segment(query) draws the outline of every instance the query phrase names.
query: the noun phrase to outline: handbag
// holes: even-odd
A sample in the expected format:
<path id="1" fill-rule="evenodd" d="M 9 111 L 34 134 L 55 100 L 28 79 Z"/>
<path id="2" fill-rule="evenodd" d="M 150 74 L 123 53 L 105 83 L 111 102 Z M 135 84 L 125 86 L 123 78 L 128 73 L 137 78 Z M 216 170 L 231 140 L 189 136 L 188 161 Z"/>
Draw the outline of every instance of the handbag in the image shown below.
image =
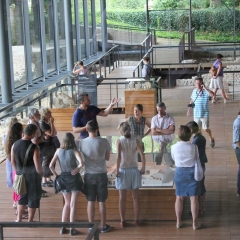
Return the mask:
<path id="1" fill-rule="evenodd" d="M 24 162 L 23 167 L 22 174 L 17 174 L 15 177 L 13 185 L 13 191 L 17 194 L 21 196 L 21 195 L 25 195 L 27 193 L 26 182 L 25 183 L 24 169 L 26 165 L 28 156 L 30 149 L 31 148 L 33 144 L 31 143 L 28 148 L 25 154 Z"/>
<path id="2" fill-rule="evenodd" d="M 204 175 L 203 169 L 201 165 L 201 163 L 199 157 L 199 155 L 196 159 L 195 163 L 194 178 L 196 181 L 201 181 Z M 197 155 L 198 153 L 197 147 L 196 145 Z"/>

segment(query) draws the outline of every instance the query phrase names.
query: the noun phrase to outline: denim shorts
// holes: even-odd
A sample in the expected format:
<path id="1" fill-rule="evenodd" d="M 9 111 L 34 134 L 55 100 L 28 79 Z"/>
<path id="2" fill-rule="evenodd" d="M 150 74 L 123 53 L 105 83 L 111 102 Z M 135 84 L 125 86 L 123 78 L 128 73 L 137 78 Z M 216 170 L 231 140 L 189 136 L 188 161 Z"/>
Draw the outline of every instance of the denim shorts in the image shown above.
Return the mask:
<path id="1" fill-rule="evenodd" d="M 176 188 L 176 195 L 179 196 L 196 196 L 201 194 L 201 191 L 200 182 L 196 181 L 194 178 L 194 168 L 196 167 L 176 167 L 175 171 L 174 180 Z"/>

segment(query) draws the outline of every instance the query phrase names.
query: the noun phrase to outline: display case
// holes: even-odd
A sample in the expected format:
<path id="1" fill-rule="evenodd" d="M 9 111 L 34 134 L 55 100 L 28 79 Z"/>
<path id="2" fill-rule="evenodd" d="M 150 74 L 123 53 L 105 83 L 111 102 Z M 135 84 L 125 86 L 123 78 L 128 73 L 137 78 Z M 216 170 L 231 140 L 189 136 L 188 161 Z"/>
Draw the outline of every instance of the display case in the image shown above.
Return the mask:
<path id="1" fill-rule="evenodd" d="M 146 166 L 146 174 L 142 178 L 142 186 L 140 189 L 140 220 L 174 220 L 176 219 L 174 206 L 176 197 L 175 196 L 175 188 L 173 180 L 174 172 L 174 168 L 164 165 L 160 165 L 156 166 L 155 163 L 150 163 L 148 162 Z M 107 213 L 106 217 L 107 221 L 114 220 L 120 221 L 119 210 L 119 191 L 115 187 L 115 182 L 116 164 L 108 164 L 107 165 L 109 184 L 108 198 L 106 202 Z M 87 202 L 86 197 L 82 194 L 80 194 L 77 201 L 76 220 L 87 221 Z M 134 220 L 134 214 L 133 207 L 132 194 L 129 190 L 127 194 L 126 211 L 126 220 Z M 99 222 L 100 218 L 98 212 L 98 202 L 95 202 L 95 216 L 94 220 Z M 141 163 L 139 163 L 139 168 L 141 168 Z"/>

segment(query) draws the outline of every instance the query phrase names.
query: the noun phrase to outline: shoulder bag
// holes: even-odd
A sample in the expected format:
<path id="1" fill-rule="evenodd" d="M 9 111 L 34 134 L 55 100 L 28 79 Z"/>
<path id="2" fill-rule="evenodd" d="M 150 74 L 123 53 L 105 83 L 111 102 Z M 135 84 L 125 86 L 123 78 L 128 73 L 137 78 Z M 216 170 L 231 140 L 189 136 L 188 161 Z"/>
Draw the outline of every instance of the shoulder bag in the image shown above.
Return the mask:
<path id="1" fill-rule="evenodd" d="M 25 178 L 24 173 L 24 169 L 26 165 L 29 152 L 33 144 L 34 143 L 31 143 L 28 148 L 25 155 L 23 166 L 22 174 L 18 174 L 18 175 L 16 174 L 13 185 L 13 191 L 17 194 L 21 196 L 21 195 L 25 195 L 27 192 Z"/>
<path id="2" fill-rule="evenodd" d="M 200 160 L 198 154 L 197 146 L 196 145 L 197 157 L 195 159 L 195 166 L 194 175 L 194 179 L 197 181 L 201 181 L 204 175 L 203 168 L 202 168 Z"/>

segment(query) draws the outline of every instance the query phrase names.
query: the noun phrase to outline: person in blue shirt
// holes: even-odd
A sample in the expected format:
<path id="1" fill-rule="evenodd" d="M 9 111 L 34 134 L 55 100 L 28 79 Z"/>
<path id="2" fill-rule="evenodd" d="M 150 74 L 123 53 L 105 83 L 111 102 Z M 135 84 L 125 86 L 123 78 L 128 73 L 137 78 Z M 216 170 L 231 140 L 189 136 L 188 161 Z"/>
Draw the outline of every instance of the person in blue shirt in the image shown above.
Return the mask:
<path id="1" fill-rule="evenodd" d="M 195 83 L 196 89 L 193 90 L 190 103 L 188 106 L 187 117 L 190 117 L 190 109 L 193 108 L 193 111 L 194 121 L 198 124 L 200 132 L 202 128 L 209 136 L 210 140 L 210 146 L 212 149 L 215 145 L 215 140 L 212 135 L 211 129 L 209 127 L 209 96 L 213 97 L 213 92 L 206 87 L 203 82 L 203 80 L 201 77 L 197 77 L 196 79 L 195 77 Z"/>
<path id="2" fill-rule="evenodd" d="M 101 109 L 93 105 L 90 105 L 90 99 L 87 93 L 83 93 L 79 95 L 79 108 L 77 108 L 73 115 L 72 120 L 72 124 L 73 132 L 76 133 L 80 133 L 80 138 L 83 139 L 89 136 L 88 132 L 86 130 L 86 125 L 88 121 L 92 120 L 97 121 L 97 116 L 107 117 L 106 116 L 112 111 L 112 107 L 122 99 L 118 98 L 113 98 L 110 104 L 105 110 L 101 110 Z M 100 136 L 100 134 L 98 131 L 98 136 Z"/>
<path id="3" fill-rule="evenodd" d="M 233 124 L 233 147 L 235 150 L 235 152 L 239 167 L 238 171 L 237 180 L 237 196 L 240 196 L 240 111 L 239 109 L 238 116 L 235 120 Z"/>
<path id="4" fill-rule="evenodd" d="M 185 125 L 191 129 L 193 135 L 193 139 L 192 143 L 196 145 L 197 145 L 199 154 L 199 155 L 200 160 L 204 173 L 206 169 L 205 165 L 208 161 L 206 154 L 206 140 L 204 136 L 199 132 L 199 127 L 197 123 L 193 121 L 191 121 Z M 205 212 L 204 203 L 205 198 L 206 194 L 205 181 L 205 174 L 203 178 L 200 182 L 201 192 L 198 198 L 199 204 L 199 213 L 202 214 Z"/>

